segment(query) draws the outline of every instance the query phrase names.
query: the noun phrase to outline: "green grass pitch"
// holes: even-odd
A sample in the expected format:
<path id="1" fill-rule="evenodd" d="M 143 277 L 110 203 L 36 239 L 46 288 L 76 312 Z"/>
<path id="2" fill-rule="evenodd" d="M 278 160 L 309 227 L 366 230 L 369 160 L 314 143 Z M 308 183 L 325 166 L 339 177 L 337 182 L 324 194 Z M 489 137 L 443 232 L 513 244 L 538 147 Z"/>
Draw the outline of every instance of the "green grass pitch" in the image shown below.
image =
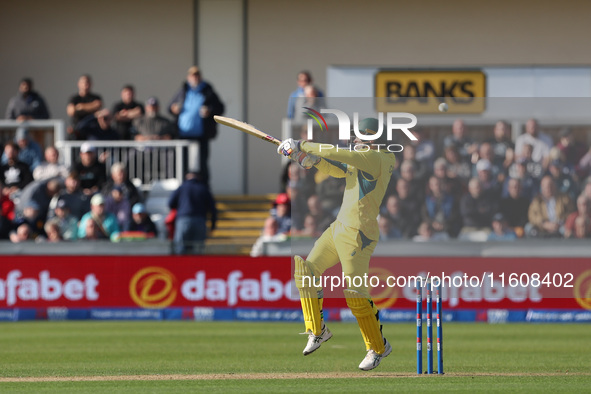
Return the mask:
<path id="1" fill-rule="evenodd" d="M 393 353 L 374 371 L 362 372 L 356 368 L 366 352 L 357 325 L 349 323 L 329 323 L 334 336 L 313 354 L 305 357 L 301 354 L 307 336 L 297 334 L 303 329 L 303 324 L 283 323 L 205 322 L 103 322 L 90 321 L 0 323 L 0 392 L 142 392 L 319 392 L 463 391 L 586 392 L 591 386 L 591 329 L 590 325 L 532 324 L 512 324 L 498 325 L 449 323 L 444 325 L 445 376 L 416 376 L 415 326 L 411 324 L 389 324 L 384 326 L 384 333 L 393 346 Z M 426 368 L 426 350 L 423 363 Z"/>

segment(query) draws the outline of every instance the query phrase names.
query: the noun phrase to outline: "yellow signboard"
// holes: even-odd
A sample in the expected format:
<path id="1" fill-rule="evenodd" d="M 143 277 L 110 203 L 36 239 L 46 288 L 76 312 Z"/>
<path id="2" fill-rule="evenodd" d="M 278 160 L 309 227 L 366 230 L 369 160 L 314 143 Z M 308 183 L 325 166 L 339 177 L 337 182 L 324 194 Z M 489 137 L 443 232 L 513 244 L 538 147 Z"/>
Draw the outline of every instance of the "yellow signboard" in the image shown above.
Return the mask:
<path id="1" fill-rule="evenodd" d="M 441 102 L 445 102 L 448 108 L 446 112 L 455 114 L 464 113 L 482 113 L 485 109 L 486 85 L 486 78 L 484 73 L 480 71 L 379 71 L 375 79 L 375 86 L 376 108 L 377 112 L 441 113 L 438 107 Z"/>

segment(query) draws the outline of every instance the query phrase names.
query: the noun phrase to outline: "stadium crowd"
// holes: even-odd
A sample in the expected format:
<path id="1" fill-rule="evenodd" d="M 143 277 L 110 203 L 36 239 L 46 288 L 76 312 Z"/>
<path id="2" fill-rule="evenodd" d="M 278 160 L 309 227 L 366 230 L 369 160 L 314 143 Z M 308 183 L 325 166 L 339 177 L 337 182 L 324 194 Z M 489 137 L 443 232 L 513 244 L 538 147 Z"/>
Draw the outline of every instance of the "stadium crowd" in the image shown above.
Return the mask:
<path id="1" fill-rule="evenodd" d="M 418 242 L 453 239 L 476 241 L 513 240 L 519 238 L 591 238 L 591 151 L 584 142 L 576 140 L 571 128 L 562 128 L 554 138 L 541 131 L 537 119 L 529 119 L 522 134 L 512 141 L 509 123 L 499 120 L 490 131 L 490 138 L 480 141 L 472 140 L 463 119 L 456 119 L 442 146 L 437 146 L 418 129 L 413 130 L 419 141 L 411 143 L 403 142 L 404 150 L 397 154 L 397 165 L 393 173 L 389 187 L 382 204 L 378 220 L 381 239 L 408 239 Z M 344 180 L 326 176 L 314 170 L 306 171 L 288 162 L 282 181 L 282 191 L 291 201 L 290 229 L 283 232 L 293 236 L 317 236 L 330 224 L 338 212 L 344 188 Z M 264 230 L 268 240 L 280 233 L 275 222 L 282 222 L 277 209 L 273 209 Z"/>
<path id="2" fill-rule="evenodd" d="M 161 115 L 158 97 L 149 97 L 144 105 L 136 100 L 134 86 L 124 85 L 120 93 L 121 99 L 112 105 L 112 109 L 105 108 L 102 97 L 92 90 L 92 77 L 86 74 L 79 77 L 76 92 L 68 101 L 66 111 L 68 116 L 67 139 L 85 141 L 81 146 L 77 162 L 69 169 L 59 160 L 59 152 L 53 145 L 43 149 L 31 136 L 25 122 L 17 128 L 14 139 L 0 140 L 2 155 L 0 166 L 0 239 L 9 239 L 13 242 L 34 241 L 60 241 L 109 239 L 113 241 L 124 239 L 143 239 L 158 236 L 158 231 L 143 203 L 143 195 L 129 179 L 125 163 L 119 162 L 110 163 L 108 174 L 106 163 L 108 152 L 99 155 L 95 146 L 89 140 L 134 140 L 138 141 L 176 139 L 194 140 L 199 142 L 199 163 L 183 163 L 189 174 L 199 168 L 200 181 L 208 187 L 209 175 L 208 164 L 209 140 L 216 136 L 217 128 L 212 116 L 224 113 L 224 105 L 210 84 L 202 79 L 201 72 L 196 65 L 188 69 L 186 78 L 167 106 L 171 119 Z M 20 81 L 17 94 L 11 98 L 5 112 L 5 118 L 21 122 L 37 119 L 49 119 L 50 112 L 44 98 L 33 89 L 32 78 L 24 78 Z M 176 210 L 177 201 L 170 201 L 170 208 Z M 184 212 L 190 210 L 183 205 Z M 177 222 L 182 220 L 180 213 Z"/>

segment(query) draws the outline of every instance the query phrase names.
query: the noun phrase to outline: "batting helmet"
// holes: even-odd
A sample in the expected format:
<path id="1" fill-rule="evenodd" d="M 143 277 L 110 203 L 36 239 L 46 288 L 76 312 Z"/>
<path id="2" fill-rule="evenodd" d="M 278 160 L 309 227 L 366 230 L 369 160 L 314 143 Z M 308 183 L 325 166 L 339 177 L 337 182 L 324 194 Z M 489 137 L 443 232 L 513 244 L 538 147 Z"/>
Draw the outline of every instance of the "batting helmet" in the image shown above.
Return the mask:
<path id="1" fill-rule="evenodd" d="M 388 144 L 387 133 L 384 125 L 379 123 L 378 119 L 374 118 L 364 118 L 359 122 L 358 127 L 360 133 L 364 135 L 372 135 L 377 134 L 381 129 L 381 136 L 374 140 L 369 140 L 365 143 L 372 144 Z"/>

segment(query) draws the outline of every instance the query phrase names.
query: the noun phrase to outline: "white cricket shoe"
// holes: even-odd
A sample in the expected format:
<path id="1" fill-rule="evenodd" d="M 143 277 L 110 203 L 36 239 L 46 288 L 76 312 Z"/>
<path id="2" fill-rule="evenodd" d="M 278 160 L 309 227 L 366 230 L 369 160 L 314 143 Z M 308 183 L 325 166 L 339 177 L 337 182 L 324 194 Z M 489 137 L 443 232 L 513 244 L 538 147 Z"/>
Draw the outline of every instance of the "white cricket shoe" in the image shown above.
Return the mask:
<path id="1" fill-rule="evenodd" d="M 310 354 L 316 350 L 320 347 L 322 343 L 327 341 L 333 336 L 329 329 L 325 326 L 323 326 L 321 334 L 318 336 L 316 336 L 311 332 L 308 333 L 308 341 L 306 346 L 303 351 L 303 356 Z"/>
<path id="2" fill-rule="evenodd" d="M 368 350 L 367 354 L 360 364 L 359 369 L 366 371 L 372 370 L 378 366 L 383 358 L 387 357 L 392 351 L 392 347 L 385 337 L 384 340 L 385 350 L 383 354 L 378 354 L 372 349 Z"/>

